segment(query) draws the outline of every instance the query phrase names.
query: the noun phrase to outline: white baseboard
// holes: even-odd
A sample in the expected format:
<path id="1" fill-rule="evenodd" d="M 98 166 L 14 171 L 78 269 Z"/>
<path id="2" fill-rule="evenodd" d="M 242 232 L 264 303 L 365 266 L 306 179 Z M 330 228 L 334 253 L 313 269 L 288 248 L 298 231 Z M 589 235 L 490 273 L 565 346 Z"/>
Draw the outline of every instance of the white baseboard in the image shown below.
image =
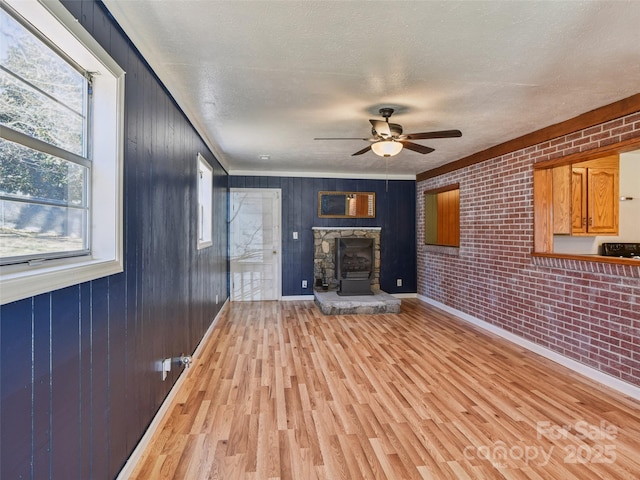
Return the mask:
<path id="1" fill-rule="evenodd" d="M 396 294 L 391 294 L 393 297 L 402 299 L 403 298 L 418 298 L 417 293 L 394 293 Z"/>
<path id="2" fill-rule="evenodd" d="M 526 349 L 542 356 L 572 370 L 577 373 L 635 399 L 640 401 L 640 388 L 611 376 L 596 369 L 576 361 L 496 326 L 422 295 L 418 295 L 417 298 L 427 303 L 443 310 L 463 320 L 501 337 Z"/>
<path id="3" fill-rule="evenodd" d="M 311 300 L 315 299 L 313 294 L 310 295 L 301 295 L 283 296 L 281 297 L 281 301 L 288 301 L 307 300 Z"/>
<path id="4" fill-rule="evenodd" d="M 160 426 L 165 416 L 168 412 L 172 402 L 178 393 L 186 378 L 187 371 L 185 367 L 181 373 L 155 415 L 152 421 L 141 439 L 116 478 L 116 480 L 127 480 L 132 474 L 138 463 L 141 459 L 145 450 L 149 447 L 152 438 Z M 229 300 L 227 299 L 209 327 L 192 355 L 193 358 L 198 358 L 201 351 L 222 313 L 227 307 Z"/>

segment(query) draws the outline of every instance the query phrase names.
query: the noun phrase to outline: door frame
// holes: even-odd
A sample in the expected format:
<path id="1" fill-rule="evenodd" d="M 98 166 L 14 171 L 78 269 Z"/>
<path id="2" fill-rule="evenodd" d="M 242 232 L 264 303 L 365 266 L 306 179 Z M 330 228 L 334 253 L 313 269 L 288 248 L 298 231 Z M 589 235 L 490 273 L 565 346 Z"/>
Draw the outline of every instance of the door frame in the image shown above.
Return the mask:
<path id="1" fill-rule="evenodd" d="M 276 270 L 275 275 L 276 279 L 275 292 L 275 300 L 282 300 L 282 265 L 283 261 L 282 256 L 282 188 L 256 188 L 230 187 L 229 192 L 229 247 L 231 244 L 231 236 L 233 233 L 231 226 L 231 220 L 233 193 L 238 192 L 269 192 L 276 193 L 276 202 L 274 216 L 278 221 L 277 230 L 277 235 L 274 235 L 274 247 L 277 252 L 276 257 Z M 228 252 L 229 262 L 229 284 L 230 300 L 233 301 L 233 292 L 231 262 L 231 251 Z"/>

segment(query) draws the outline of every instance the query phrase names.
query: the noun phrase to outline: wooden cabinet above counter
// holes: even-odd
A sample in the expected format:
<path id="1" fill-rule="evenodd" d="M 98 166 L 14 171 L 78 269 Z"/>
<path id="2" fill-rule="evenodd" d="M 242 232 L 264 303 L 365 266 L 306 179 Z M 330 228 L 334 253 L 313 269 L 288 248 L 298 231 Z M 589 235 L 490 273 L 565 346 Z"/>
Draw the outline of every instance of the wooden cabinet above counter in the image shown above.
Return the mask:
<path id="1" fill-rule="evenodd" d="M 619 158 L 617 154 L 593 160 L 553 168 L 551 177 L 552 183 L 552 216 L 553 234 L 575 235 L 579 236 L 618 235 L 619 181 Z"/>
<path id="2" fill-rule="evenodd" d="M 640 176 L 640 137 L 633 137 L 592 149 L 552 158 L 534 164 L 533 175 L 534 254 L 552 255 L 556 257 L 571 257 L 572 252 L 583 252 L 582 259 L 600 258 L 596 253 L 596 241 L 607 242 L 606 238 L 592 238 L 602 236 L 624 237 L 613 240 L 640 242 L 640 225 L 637 220 L 640 207 L 625 201 L 640 197 L 637 191 L 637 180 Z"/>

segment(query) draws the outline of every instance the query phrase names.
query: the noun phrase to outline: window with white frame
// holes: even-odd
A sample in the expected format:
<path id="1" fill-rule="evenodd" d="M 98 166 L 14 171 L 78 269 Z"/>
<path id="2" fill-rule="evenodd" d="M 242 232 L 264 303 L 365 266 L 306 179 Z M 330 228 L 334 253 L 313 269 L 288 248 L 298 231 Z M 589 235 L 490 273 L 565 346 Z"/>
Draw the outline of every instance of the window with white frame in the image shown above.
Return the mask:
<path id="1" fill-rule="evenodd" d="M 197 248 L 201 249 L 212 245 L 212 220 L 213 208 L 212 200 L 213 178 L 213 169 L 200 153 L 197 157 L 197 179 L 198 201 L 198 212 L 197 216 L 198 226 L 197 232 L 198 232 Z"/>
<path id="2" fill-rule="evenodd" d="M 122 271 L 121 205 L 122 123 L 124 73 L 120 68 L 59 2 L 30 0 L 5 0 L 0 5 L 0 263 L 1 299 L 4 303 Z"/>

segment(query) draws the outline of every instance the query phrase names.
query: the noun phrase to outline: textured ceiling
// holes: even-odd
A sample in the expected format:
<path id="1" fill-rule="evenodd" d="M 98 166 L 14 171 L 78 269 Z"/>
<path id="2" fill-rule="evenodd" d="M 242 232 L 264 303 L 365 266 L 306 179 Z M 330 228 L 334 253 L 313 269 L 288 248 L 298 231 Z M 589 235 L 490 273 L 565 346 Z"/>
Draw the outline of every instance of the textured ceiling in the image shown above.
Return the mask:
<path id="1" fill-rule="evenodd" d="M 264 174 L 412 178 L 419 173 L 640 92 L 640 1 L 280 1 L 103 0 L 230 174 Z M 437 149 L 426 156 L 406 150 L 387 160 L 370 152 L 353 158 L 351 154 L 369 145 L 362 140 L 314 141 L 314 137 L 370 137 L 370 118 L 379 118 L 378 109 L 387 105 L 397 109 L 391 121 L 403 125 L 405 133 L 453 129 L 462 130 L 462 138 L 423 140 L 416 142 Z"/>

